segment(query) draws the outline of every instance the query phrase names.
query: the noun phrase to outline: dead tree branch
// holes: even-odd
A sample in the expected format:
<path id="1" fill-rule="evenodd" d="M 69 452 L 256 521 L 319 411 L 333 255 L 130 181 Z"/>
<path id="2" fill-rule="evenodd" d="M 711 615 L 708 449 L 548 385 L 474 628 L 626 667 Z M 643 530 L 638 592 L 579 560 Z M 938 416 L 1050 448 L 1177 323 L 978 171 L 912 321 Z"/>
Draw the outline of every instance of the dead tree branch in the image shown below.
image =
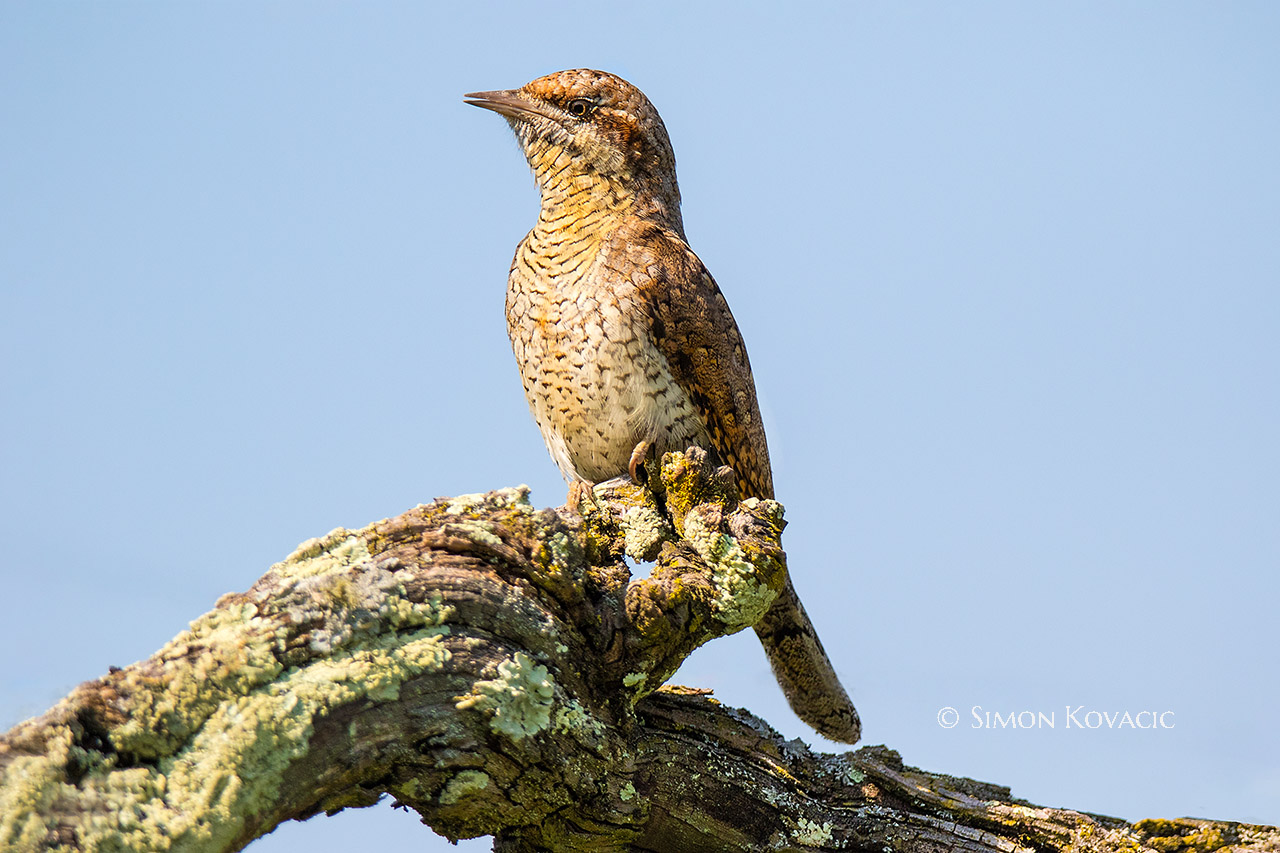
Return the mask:
<path id="1" fill-rule="evenodd" d="M 885 850 L 1280 851 L 1276 828 L 1188 820 L 1127 822 L 1013 801 L 1007 788 L 905 768 L 895 752 L 878 746 L 840 755 L 815 754 L 799 741 L 784 741 L 761 720 L 687 689 L 658 689 L 694 647 L 751 625 L 772 600 L 784 577 L 781 507 L 769 501 L 738 501 L 732 477 L 693 451 L 669 455 L 652 472 L 653 491 L 617 484 L 602 486 L 581 513 L 533 509 L 522 489 L 443 499 L 356 531 L 341 529 L 304 544 L 244 593 L 230 594 L 150 659 L 81 685 L 51 710 L 0 737 L 0 848 L 7 850 L 234 851 L 287 820 L 373 803 L 388 793 L 449 838 L 494 835 L 501 851 Z M 623 555 L 656 562 L 650 578 L 631 581 Z"/>

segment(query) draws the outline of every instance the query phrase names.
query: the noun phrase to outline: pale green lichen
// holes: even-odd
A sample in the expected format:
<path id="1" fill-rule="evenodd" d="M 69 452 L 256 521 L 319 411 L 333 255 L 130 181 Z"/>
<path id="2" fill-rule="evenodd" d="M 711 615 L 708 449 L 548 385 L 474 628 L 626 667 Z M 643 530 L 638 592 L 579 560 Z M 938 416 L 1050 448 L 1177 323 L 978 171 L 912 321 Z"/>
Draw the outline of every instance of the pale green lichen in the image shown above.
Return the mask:
<path id="1" fill-rule="evenodd" d="M 557 731 L 572 731 L 586 729 L 597 735 L 604 734 L 604 725 L 598 720 L 576 699 L 569 699 L 558 704 L 556 711 L 556 721 L 552 727 Z"/>
<path id="2" fill-rule="evenodd" d="M 335 569 L 360 563 L 371 558 L 364 536 L 367 527 L 355 532 L 339 527 L 324 536 L 307 540 L 299 545 L 284 561 L 273 566 L 272 570 L 285 577 L 300 578 L 327 573 Z"/>
<path id="3" fill-rule="evenodd" d="M 562 698 L 556 705 L 553 717 L 552 730 L 558 733 L 567 734 L 584 747 L 600 754 L 607 744 L 608 728 L 576 700 Z"/>
<path id="4" fill-rule="evenodd" d="M 70 792 L 72 788 L 57 781 L 50 784 L 50 780 L 60 780 L 62 771 L 73 752 L 84 752 L 72 746 L 73 740 L 71 730 L 64 727 L 43 743 L 45 753 L 38 755 L 11 754 L 0 776 L 0 849 L 22 851 L 39 849 L 49 831 L 40 815 L 45 813 L 63 790 Z"/>
<path id="5" fill-rule="evenodd" d="M 337 707 L 362 698 L 393 697 L 407 679 L 444 666 L 450 654 L 443 644 L 444 626 L 427 627 L 406 638 L 387 637 L 385 646 L 355 650 L 289 672 L 255 692 L 223 700 L 179 753 L 159 758 L 153 765 L 111 769 L 109 773 L 88 772 L 78 783 L 74 797 L 83 819 L 77 828 L 77 846 L 84 851 L 163 850 L 226 846 L 243 832 L 245 818 L 260 804 L 274 801 L 288 767 L 307 752 L 315 720 Z M 64 729 L 46 743 L 46 754 L 11 762 L 0 789 L 0 848 L 19 851 L 39 848 L 48 830 L 38 817 L 41 806 L 69 787 L 60 779 L 73 754 L 87 752 L 72 745 L 70 729 Z M 184 683 L 199 677 L 191 667 L 173 676 Z"/>
<path id="6" fill-rule="evenodd" d="M 633 784 L 629 780 L 619 789 L 619 797 L 622 801 L 627 802 L 633 799 L 637 796 L 637 792 Z"/>
<path id="7" fill-rule="evenodd" d="M 379 609 L 379 616 L 385 618 L 390 626 L 398 630 L 418 627 L 443 625 L 456 611 L 452 606 L 443 604 L 442 594 L 438 591 L 432 593 L 431 598 L 424 602 L 416 602 L 398 595 L 388 595 Z M 400 592 L 405 592 L 401 587 Z"/>
<path id="8" fill-rule="evenodd" d="M 699 512 L 691 511 L 684 519 L 684 537 L 712 568 L 712 580 L 717 593 L 713 605 L 715 617 L 736 631 L 757 623 L 776 597 L 776 592 L 757 580 L 755 567 L 746 557 L 737 541 L 732 537 L 708 526 Z"/>
<path id="9" fill-rule="evenodd" d="M 257 612 L 252 603 L 211 612 L 191 623 L 190 629 L 174 639 L 152 659 L 160 671 L 140 672 L 132 669 L 125 678 L 137 692 L 128 718 L 109 734 L 114 749 L 148 759 L 168 754 L 188 737 L 229 696 L 248 694 L 277 676 L 284 668 L 275 654 L 282 642 L 276 623 L 250 614 Z M 203 649 L 217 649 L 217 654 L 200 654 Z"/>
<path id="10" fill-rule="evenodd" d="M 416 602 L 406 598 L 406 583 L 411 573 L 370 565 L 353 574 L 346 572 L 306 579 L 298 584 L 299 603 L 287 605 L 287 611 L 294 624 L 315 624 L 309 634 L 309 649 L 318 654 L 327 654 L 344 647 L 355 647 L 370 637 L 376 637 L 386 628 L 397 630 L 442 624 L 453 614 L 453 608 L 443 604 L 438 592 L 427 602 Z"/>
<path id="11" fill-rule="evenodd" d="M 484 510 L 486 506 L 503 507 L 531 507 L 528 496 L 530 491 L 528 485 L 522 485 L 500 489 L 491 492 L 460 495 L 452 498 L 445 508 L 446 513 L 454 515 L 465 515 Z"/>
<path id="12" fill-rule="evenodd" d="M 514 656 L 499 663 L 497 679 L 477 681 L 469 693 L 459 698 L 455 706 L 460 709 L 474 708 L 491 714 L 490 728 L 517 741 L 540 732 L 549 726 L 555 690 L 554 681 L 544 666 L 536 664 L 522 652 L 516 652 Z"/>
<path id="13" fill-rule="evenodd" d="M 797 844 L 816 848 L 829 846 L 832 840 L 833 823 L 825 822 L 821 824 L 804 818 L 798 818 L 795 823 L 795 828 L 791 835 L 792 841 Z"/>
<path id="14" fill-rule="evenodd" d="M 166 815 L 153 814 L 149 823 L 166 823 L 176 842 L 235 837 L 242 821 L 254 803 L 273 801 L 286 769 L 306 752 L 316 719 L 332 709 L 363 698 L 386 699 L 397 697 L 402 683 L 425 672 L 440 670 L 450 657 L 443 643 L 444 627 L 423 628 L 407 641 L 389 639 L 392 647 L 358 649 L 292 671 L 260 693 L 224 703 L 179 755 L 160 764 L 167 791 L 161 803 L 148 803 L 147 808 L 166 810 Z M 184 815 L 204 815 L 204 819 L 183 827 Z"/>
<path id="15" fill-rule="evenodd" d="M 443 667 L 450 657 L 444 642 L 452 609 L 437 595 L 425 603 L 406 599 L 407 574 L 375 565 L 361 534 L 340 529 L 304 543 L 274 569 L 282 584 L 220 601 L 220 607 L 196 620 L 146 664 L 129 668 L 117 677 L 115 688 L 132 696 L 129 717 L 106 733 L 115 752 L 100 752 L 75 746 L 70 728 L 55 730 L 42 755 L 10 761 L 0 785 L 0 849 L 25 850 L 41 845 L 48 830 L 39 816 L 66 786 L 61 780 L 68 765 L 87 769 L 74 794 L 83 818 L 77 839 L 82 850 L 164 850 L 225 842 L 238 836 L 258 803 L 271 802 L 287 768 L 307 751 L 315 720 L 340 706 L 364 698 L 379 700 L 396 698 L 406 680 Z M 288 623 L 311 625 L 310 641 L 331 657 L 286 672 L 282 662 L 289 634 Z M 130 756 L 144 765 L 114 768 L 112 754 Z"/>
<path id="16" fill-rule="evenodd" d="M 669 526 L 661 514 L 653 507 L 649 505 L 630 506 L 625 512 L 622 519 L 625 553 L 633 559 L 639 561 L 653 560 L 663 542 L 670 534 Z"/>
<path id="17" fill-rule="evenodd" d="M 543 548 L 537 549 L 533 555 L 540 583 L 551 584 L 575 585 L 581 582 L 583 568 L 586 564 L 581 543 L 576 537 L 564 531 L 556 531 L 543 540 Z"/>
<path id="18" fill-rule="evenodd" d="M 228 605 L 203 615 L 151 659 L 157 669 L 129 670 L 126 679 L 136 683 L 130 716 L 109 734 L 115 749 L 144 759 L 166 755 L 187 739 L 221 704 L 233 698 L 247 696 L 279 676 L 285 665 L 281 662 L 288 631 L 276 615 L 258 616 L 259 605 L 249 601 Z M 441 627 L 453 611 L 436 595 L 427 603 L 406 600 L 403 582 L 393 571 L 371 567 L 352 578 L 345 561 L 333 557 L 334 549 L 305 549 L 310 555 L 292 563 L 301 570 L 278 597 L 293 624 L 315 623 L 308 638 L 312 652 L 331 655 L 337 650 L 386 641 L 380 634 L 381 624 L 399 631 L 428 627 L 447 635 L 448 627 Z M 361 553 L 346 535 L 328 540 L 344 555 Z"/>
<path id="19" fill-rule="evenodd" d="M 777 501 L 750 497 L 741 501 L 740 507 L 754 513 L 759 512 L 776 530 L 780 534 L 784 523 L 785 511 L 783 505 Z"/>
<path id="20" fill-rule="evenodd" d="M 861 784 L 864 780 L 865 776 L 852 761 L 849 754 L 825 756 L 821 763 L 824 775 L 828 775 L 836 781 L 844 785 L 852 786 Z"/>
<path id="21" fill-rule="evenodd" d="M 581 547 L 577 540 L 561 530 L 553 534 L 545 540 L 554 565 L 561 568 L 573 565 L 578 562 L 581 555 Z"/>
<path id="22" fill-rule="evenodd" d="M 624 686 L 631 687 L 639 685 L 643 685 L 648 678 L 648 674 L 641 672 L 635 672 L 625 675 L 622 679 Z"/>
<path id="23" fill-rule="evenodd" d="M 502 546 L 503 542 L 501 538 L 496 532 L 499 528 L 493 522 L 469 520 L 448 524 L 449 532 L 459 535 L 478 544 L 492 548 L 498 548 Z"/>
<path id="24" fill-rule="evenodd" d="M 439 804 L 444 805 L 455 805 L 464 799 L 489 787 L 491 780 L 489 776 L 481 770 L 461 770 L 449 780 L 439 797 Z"/>

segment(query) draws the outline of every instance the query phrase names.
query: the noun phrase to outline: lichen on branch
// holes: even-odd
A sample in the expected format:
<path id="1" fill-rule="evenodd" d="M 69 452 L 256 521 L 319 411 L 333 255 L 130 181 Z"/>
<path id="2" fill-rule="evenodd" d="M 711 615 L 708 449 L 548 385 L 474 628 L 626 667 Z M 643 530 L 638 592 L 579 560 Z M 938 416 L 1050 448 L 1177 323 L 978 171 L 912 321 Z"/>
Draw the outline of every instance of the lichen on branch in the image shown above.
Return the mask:
<path id="1" fill-rule="evenodd" d="M 283 821 L 373 803 L 388 793 L 448 838 L 495 835 L 498 850 L 1152 850 L 1279 849 L 1275 829 L 1209 822 L 1153 821 L 1137 824 L 1013 802 L 1006 789 L 905 767 L 892 751 L 872 747 L 842 755 L 817 755 L 743 711 L 724 708 L 702 691 L 661 686 L 694 647 L 750 625 L 785 584 L 782 507 L 770 501 L 739 501 L 731 471 L 715 468 L 697 448 L 653 462 L 647 489 L 624 482 L 602 484 L 576 508 L 535 509 L 523 488 L 441 499 L 356 530 L 340 529 L 304 543 L 245 592 L 228 595 L 152 657 L 81 685 L 49 711 L 0 737 L 0 849 L 7 851 L 235 851 Z M 653 562 L 648 577 L 632 578 L 626 558 Z"/>

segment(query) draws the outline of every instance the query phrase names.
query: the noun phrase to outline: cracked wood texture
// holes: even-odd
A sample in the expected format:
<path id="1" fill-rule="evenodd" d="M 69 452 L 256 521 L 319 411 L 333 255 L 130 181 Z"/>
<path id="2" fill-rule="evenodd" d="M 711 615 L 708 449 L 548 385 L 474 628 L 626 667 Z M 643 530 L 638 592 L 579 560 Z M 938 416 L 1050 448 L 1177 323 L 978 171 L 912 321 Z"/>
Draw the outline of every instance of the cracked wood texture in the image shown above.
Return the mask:
<path id="1" fill-rule="evenodd" d="M 517 488 L 437 501 L 357 531 L 339 530 L 306 543 L 244 593 L 228 595 L 153 657 L 80 686 L 45 715 L 20 724 L 0 739 L 0 850 L 236 851 L 282 822 L 369 804 L 388 794 L 449 838 L 493 835 L 498 851 L 731 851 L 746 850 L 1049 851 L 1280 851 L 1276 828 L 1194 820 L 1125 821 L 1014 801 L 1006 788 L 906 767 L 894 751 L 877 746 L 839 755 L 814 754 L 800 740 L 785 741 L 762 721 L 693 689 L 659 687 L 697 645 L 751 625 L 766 609 L 785 579 L 781 508 L 771 501 L 739 501 L 734 476 L 695 450 L 667 455 L 650 472 L 651 490 L 606 483 L 576 511 L 534 509 Z M 631 580 L 623 555 L 656 562 L 648 579 Z"/>

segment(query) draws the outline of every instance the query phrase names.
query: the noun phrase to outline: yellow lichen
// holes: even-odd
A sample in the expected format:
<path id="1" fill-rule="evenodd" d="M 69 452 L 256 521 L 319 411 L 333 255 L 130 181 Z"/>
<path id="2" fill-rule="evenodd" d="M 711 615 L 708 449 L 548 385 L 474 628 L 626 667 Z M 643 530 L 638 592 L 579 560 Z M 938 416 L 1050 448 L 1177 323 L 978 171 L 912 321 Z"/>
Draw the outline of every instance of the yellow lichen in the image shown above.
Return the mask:
<path id="1" fill-rule="evenodd" d="M 1137 832 L 1146 837 L 1144 843 L 1161 853 L 1210 853 L 1231 844 L 1218 827 L 1206 825 L 1190 820 L 1147 819 L 1138 822 L 1133 826 Z"/>

